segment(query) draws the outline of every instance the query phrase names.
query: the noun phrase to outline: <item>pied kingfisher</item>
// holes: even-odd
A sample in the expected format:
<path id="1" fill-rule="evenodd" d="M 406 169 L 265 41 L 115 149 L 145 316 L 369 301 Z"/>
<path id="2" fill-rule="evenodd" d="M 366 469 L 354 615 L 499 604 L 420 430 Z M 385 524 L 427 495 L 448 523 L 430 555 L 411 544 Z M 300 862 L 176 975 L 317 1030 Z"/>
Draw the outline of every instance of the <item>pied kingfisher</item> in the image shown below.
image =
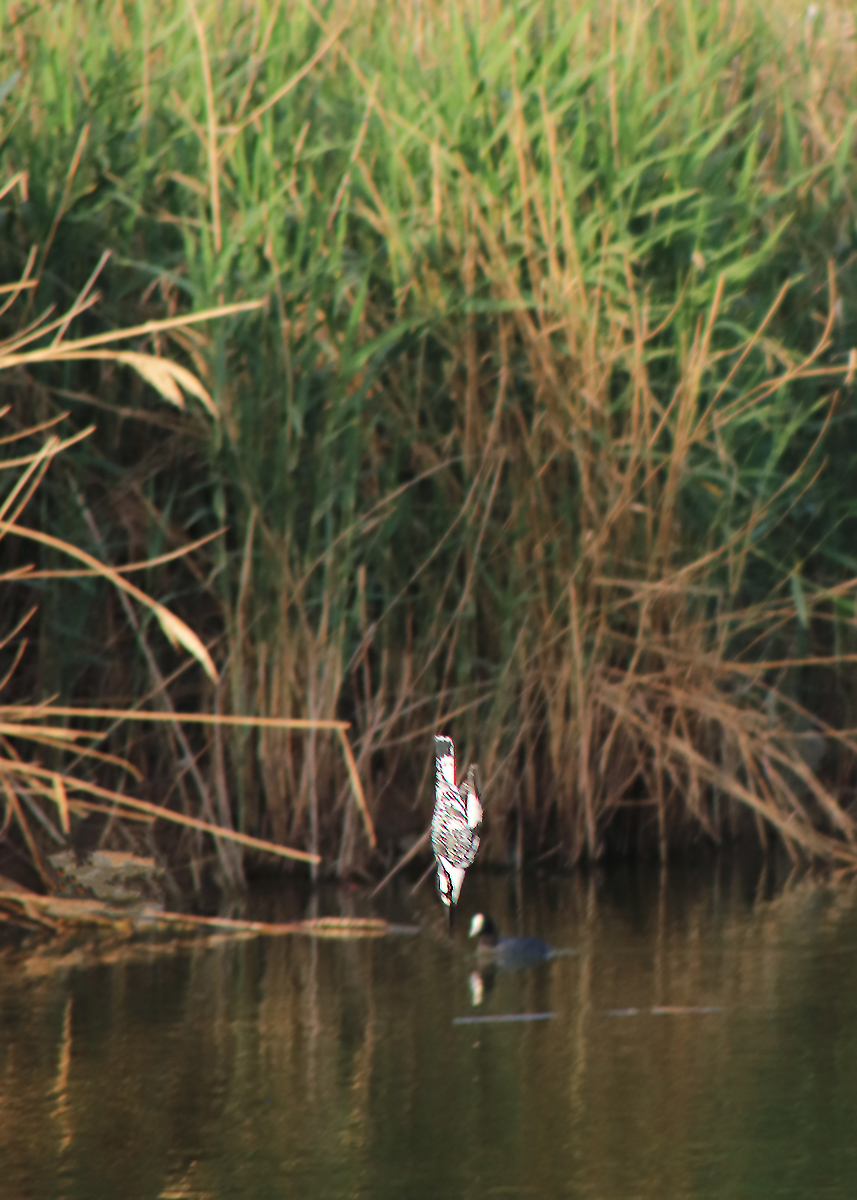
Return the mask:
<path id="1" fill-rule="evenodd" d="M 454 906 L 457 904 L 466 869 L 473 863 L 478 847 L 483 813 L 476 781 L 476 766 L 472 765 L 460 787 L 456 787 L 455 774 L 454 743 L 450 737 L 436 736 L 436 799 L 431 828 L 431 839 L 437 865 L 438 888 L 441 900 L 448 909 L 451 929 Z"/>

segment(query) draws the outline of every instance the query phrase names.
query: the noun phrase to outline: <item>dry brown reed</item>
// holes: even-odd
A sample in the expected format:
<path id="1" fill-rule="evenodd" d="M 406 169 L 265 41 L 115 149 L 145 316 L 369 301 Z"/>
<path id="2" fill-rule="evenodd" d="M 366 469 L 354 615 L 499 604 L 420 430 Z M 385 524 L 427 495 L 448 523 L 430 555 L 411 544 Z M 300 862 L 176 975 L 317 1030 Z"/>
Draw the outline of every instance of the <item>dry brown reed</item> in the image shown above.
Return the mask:
<path id="1" fill-rule="evenodd" d="M 536 828 L 540 847 L 552 814 L 558 815 L 557 841 L 572 861 L 602 856 L 605 834 L 622 810 L 631 807 L 656 834 L 661 857 L 688 820 L 716 842 L 735 829 L 740 805 L 753 814 L 763 845 L 768 824 L 780 834 L 790 853 L 857 864 L 854 821 L 839 797 L 817 777 L 818 743 L 830 737 L 853 763 L 857 745 L 853 737 L 807 711 L 772 681 L 807 659 L 784 657 L 774 661 L 752 651 L 797 617 L 797 600 L 782 587 L 768 599 L 742 607 L 744 575 L 753 539 L 779 501 L 808 487 L 807 471 L 839 395 L 827 396 L 818 441 L 780 486 L 725 538 L 690 554 L 678 498 L 693 460 L 721 461 L 728 482 L 707 485 L 718 490 L 736 483 L 740 466 L 725 456 L 732 423 L 802 379 L 841 375 L 817 366 L 829 345 L 836 297 L 832 276 L 828 316 L 813 352 L 725 404 L 721 403 L 740 365 L 758 344 L 787 293 L 785 287 L 755 334 L 730 352 L 731 366 L 717 387 L 709 385 L 725 355 L 711 345 L 725 282 L 720 279 L 708 314 L 700 315 L 681 364 L 681 375 L 666 406 L 659 403 L 650 381 L 648 346 L 658 337 L 626 263 L 630 309 L 616 309 L 600 286 L 588 294 L 570 269 L 563 278 L 553 259 L 552 294 L 578 296 L 564 317 L 521 315 L 516 332 L 527 350 L 546 409 L 556 415 L 546 448 L 542 429 L 523 439 L 523 461 L 546 463 L 528 497 L 523 477 L 513 492 L 528 506 L 536 591 L 525 640 L 520 643 L 524 703 L 517 713 L 515 740 L 500 752 L 509 713 L 487 728 L 489 751 L 482 753 L 495 812 L 515 813 L 519 827 Z M 563 450 L 572 457 L 582 484 L 580 541 L 571 546 L 552 503 L 550 459 Z M 633 379 L 633 405 L 624 428 L 616 429 L 609 388 L 619 370 Z M 544 564 L 549 547 L 572 552 L 549 573 Z M 528 760 L 521 787 L 511 766 L 523 751 Z M 543 210 L 562 211 L 562 196 L 543 197 Z M 548 348 L 557 334 L 568 341 L 561 357 Z M 597 339 L 584 313 L 609 326 Z M 840 656 L 813 659 L 820 668 L 844 664 Z M 671 437 L 667 454 L 656 449 L 666 429 Z M 530 760 L 535 746 L 545 753 L 541 763 Z M 630 838 L 647 835 L 638 822 Z M 557 358 L 567 366 L 560 379 Z"/>

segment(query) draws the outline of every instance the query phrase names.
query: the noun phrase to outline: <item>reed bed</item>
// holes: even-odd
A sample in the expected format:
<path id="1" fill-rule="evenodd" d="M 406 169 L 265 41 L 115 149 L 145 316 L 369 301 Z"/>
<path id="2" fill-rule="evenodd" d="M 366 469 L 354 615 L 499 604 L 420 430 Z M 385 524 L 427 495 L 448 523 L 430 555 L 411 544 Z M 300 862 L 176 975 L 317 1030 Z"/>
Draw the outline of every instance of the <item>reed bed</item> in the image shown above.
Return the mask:
<path id="1" fill-rule="evenodd" d="M 55 765 L 52 769 L 19 754 L 16 744 L 48 748 L 60 760 L 73 751 L 78 764 L 115 768 L 140 783 L 142 775 L 131 763 L 94 746 L 104 735 L 84 728 L 44 723 L 52 718 L 135 720 L 171 725 L 183 742 L 187 724 L 301 729 L 314 733 L 320 728 L 338 733 L 352 788 L 373 847 L 377 841 L 346 734 L 347 722 L 266 719 L 182 714 L 180 722 L 174 709 L 162 712 L 60 707 L 44 703 L 5 707 L 0 718 L 0 789 L 3 795 L 3 834 L 13 824 L 48 895 L 40 896 L 12 881 L 9 891 L 0 890 L 0 919 L 56 930 L 76 921 L 91 924 L 128 923 L 127 918 L 93 900 L 52 896 L 58 880 L 47 867 L 34 822 L 60 846 L 72 834 L 72 818 L 106 812 L 117 825 L 130 820 L 150 825 L 157 819 L 213 837 L 228 883 L 241 881 L 234 849 L 238 847 L 319 865 L 321 856 L 249 836 L 232 828 L 228 811 L 220 813 L 225 824 L 217 824 L 209 805 L 206 821 L 93 783 Z M 20 523 L 20 518 L 44 479 L 53 459 L 94 432 L 92 426 L 65 440 L 50 432 L 69 414 L 61 414 L 37 426 L 15 430 L 0 443 L 13 451 L 0 461 L 3 471 L 18 472 L 0 505 L 0 540 L 10 538 L 50 548 L 85 565 L 82 569 L 34 571 L 33 564 L 17 565 L 0 576 L 0 584 L 70 576 L 91 578 L 111 584 L 122 597 L 129 620 L 136 622 L 128 597 L 152 613 L 169 641 L 189 653 L 215 683 L 218 675 L 208 651 L 188 625 L 124 577 L 129 572 L 152 566 L 152 562 L 126 564 L 118 571 L 70 543 Z M 43 314 L 15 337 L 0 342 L 0 371 L 47 362 L 72 362 L 92 359 L 131 366 L 171 404 L 184 408 L 184 389 L 213 410 L 212 400 L 193 373 L 160 355 L 103 347 L 153 330 L 151 323 L 141 329 L 126 329 L 72 341 L 64 336 L 73 319 L 91 303 L 87 286 L 67 313 L 52 322 Z M 193 317 L 153 323 L 158 331 L 258 307 L 253 303 L 219 308 Z M 5 288 L 10 306 L 31 286 L 28 269 L 17 283 Z M 14 626 L 0 648 L 22 634 L 35 612 L 32 607 Z M 27 645 L 23 638 L 0 687 L 10 684 Z M 15 453 L 35 439 L 42 439 L 38 450 Z M 55 336 L 47 348 L 32 348 L 52 332 Z M 44 812 L 44 801 L 51 813 L 56 812 L 56 822 Z M 154 866 L 154 859 L 135 861 Z"/>
<path id="2" fill-rule="evenodd" d="M 852 472 L 857 331 L 853 314 L 855 22 L 849 5 L 588 3 L 296 4 L 253 2 L 118 5 L 60 0 L 47 17 L 10 5 L 1 47 L 6 171 L 4 270 L 28 288 L 1 318 L 19 339 L 38 313 L 85 288 L 66 328 L 81 345 L 108 328 L 132 328 L 134 349 L 106 358 L 52 357 L 47 333 L 1 379 L 16 418 L 35 426 L 68 410 L 69 441 L 95 420 L 95 432 L 65 450 L 66 474 L 41 483 L 39 527 L 115 569 L 145 560 L 144 587 L 200 638 L 215 672 L 182 665 L 116 595 L 105 599 L 90 581 L 17 583 L 18 594 L 39 588 L 39 656 L 14 673 L 18 696 L 119 709 L 151 702 L 178 715 L 166 737 L 112 730 L 104 749 L 135 764 L 172 809 L 321 855 L 325 871 L 388 865 L 428 818 L 432 732 L 443 727 L 480 766 L 487 807 L 486 857 L 561 863 L 748 835 L 782 840 L 793 855 L 855 865 L 854 581 Z M 227 716 L 351 722 L 355 770 L 325 733 L 266 728 L 186 733 L 178 717 L 186 710 Z M 166 408 L 164 391 L 188 386 L 183 370 L 199 384 L 187 409 Z M 374 851 L 353 797 L 356 774 L 381 843 Z M 262 305 L 198 326 L 190 317 L 249 302 Z M 56 569 L 51 544 L 41 542 L 42 570 Z M 176 365 L 140 369 L 144 352 Z M 236 881 L 240 860 L 220 869 Z"/>

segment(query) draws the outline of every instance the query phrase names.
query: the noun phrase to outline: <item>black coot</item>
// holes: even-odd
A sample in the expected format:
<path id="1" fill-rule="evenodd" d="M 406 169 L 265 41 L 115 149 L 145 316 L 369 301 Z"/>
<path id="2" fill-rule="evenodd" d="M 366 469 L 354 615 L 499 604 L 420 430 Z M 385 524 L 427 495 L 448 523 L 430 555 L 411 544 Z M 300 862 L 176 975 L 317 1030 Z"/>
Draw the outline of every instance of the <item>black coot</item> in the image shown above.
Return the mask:
<path id="1" fill-rule="evenodd" d="M 487 915 L 478 912 L 472 919 L 469 936 L 477 938 L 477 958 L 486 964 L 492 963 L 502 968 L 511 969 L 522 968 L 537 965 L 554 957 L 555 952 L 549 943 L 538 937 L 500 937 L 493 919 Z"/>

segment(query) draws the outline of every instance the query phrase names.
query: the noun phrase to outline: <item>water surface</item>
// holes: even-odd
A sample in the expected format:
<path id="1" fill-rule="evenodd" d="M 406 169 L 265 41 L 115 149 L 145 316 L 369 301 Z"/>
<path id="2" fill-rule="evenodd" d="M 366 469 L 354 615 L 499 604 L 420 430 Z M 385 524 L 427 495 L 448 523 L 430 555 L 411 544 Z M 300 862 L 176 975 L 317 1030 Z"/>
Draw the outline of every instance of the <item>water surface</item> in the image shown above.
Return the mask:
<path id="1" fill-rule="evenodd" d="M 593 1200 L 854 1197 L 857 1186 L 857 891 L 807 878 L 777 890 L 746 872 L 721 867 L 703 872 L 623 872 L 525 883 L 520 892 L 505 877 L 468 877 L 455 940 L 445 938 L 438 903 L 428 888 L 410 898 L 406 886 L 372 904 L 360 890 L 269 891 L 248 915 L 284 919 L 302 915 L 380 915 L 423 924 L 419 935 L 358 942 L 219 939 L 178 949 L 68 946 L 54 953 L 0 955 L 0 1195 L 5 1198 L 321 1198 L 587 1197 Z M 467 917 L 480 908 L 492 912 L 503 932 L 537 934 L 573 952 L 534 970 L 485 977 L 481 1004 L 475 1008 Z M 456 1017 L 555 1012 L 544 1021 L 455 1025 Z"/>

